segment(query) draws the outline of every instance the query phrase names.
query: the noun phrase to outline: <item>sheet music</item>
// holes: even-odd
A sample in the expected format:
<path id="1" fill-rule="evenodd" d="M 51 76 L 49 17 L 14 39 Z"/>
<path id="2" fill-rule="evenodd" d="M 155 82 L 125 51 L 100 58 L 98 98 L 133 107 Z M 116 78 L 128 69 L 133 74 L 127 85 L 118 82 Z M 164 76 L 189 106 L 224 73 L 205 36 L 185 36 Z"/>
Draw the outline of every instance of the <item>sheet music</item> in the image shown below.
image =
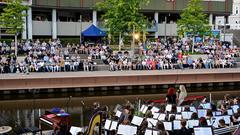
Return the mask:
<path id="1" fill-rule="evenodd" d="M 80 133 L 84 133 L 84 129 L 79 127 L 71 126 L 70 131 L 71 134 L 74 135 L 78 135 Z"/>
<path id="2" fill-rule="evenodd" d="M 182 112 L 182 108 L 184 107 L 178 106 L 177 109 L 177 113 L 181 113 Z"/>
<path id="3" fill-rule="evenodd" d="M 110 128 L 110 132 L 112 130 L 116 130 L 117 128 L 118 122 L 116 121 L 112 121 L 111 127 Z"/>
<path id="4" fill-rule="evenodd" d="M 134 116 L 131 123 L 135 125 L 140 126 L 143 120 L 143 118 L 142 117 Z"/>
<path id="5" fill-rule="evenodd" d="M 224 117 L 223 115 L 223 118 L 225 122 L 225 124 L 230 124 L 231 123 L 230 116 L 229 115 L 225 115 Z"/>
<path id="6" fill-rule="evenodd" d="M 118 109 L 115 116 L 117 116 L 119 119 L 120 117 L 122 113 L 122 111 L 121 113 Z"/>
<path id="7" fill-rule="evenodd" d="M 191 119 L 191 116 L 193 112 L 185 111 L 186 112 L 182 112 L 182 115 L 183 119 Z"/>
<path id="8" fill-rule="evenodd" d="M 211 109 L 211 104 L 210 103 L 206 103 L 204 104 L 200 104 L 203 108 L 204 109 Z"/>
<path id="9" fill-rule="evenodd" d="M 195 127 L 194 130 L 194 134 L 197 135 L 213 135 L 213 132 L 211 127 Z"/>
<path id="10" fill-rule="evenodd" d="M 213 112 L 214 117 L 215 116 L 218 116 L 222 114 L 221 111 L 217 111 Z"/>
<path id="11" fill-rule="evenodd" d="M 147 112 L 148 106 L 145 106 L 142 112 L 144 114 Z"/>
<path id="12" fill-rule="evenodd" d="M 126 135 L 136 135 L 137 131 L 137 127 L 135 126 L 124 125 L 120 124 L 118 128 L 117 134 Z"/>
<path id="13" fill-rule="evenodd" d="M 199 120 L 188 120 L 187 122 L 188 128 L 192 128 L 196 126 L 199 126 Z"/>
<path id="14" fill-rule="evenodd" d="M 174 130 L 178 130 L 181 129 L 181 121 L 179 120 L 174 120 L 173 123 Z"/>
<path id="15" fill-rule="evenodd" d="M 210 121 L 211 120 L 207 120 L 207 122 L 208 126 L 212 126 L 212 120 Z"/>
<path id="16" fill-rule="evenodd" d="M 160 114 L 161 113 L 153 113 L 153 117 L 154 119 L 158 119 L 158 118 Z"/>
<path id="17" fill-rule="evenodd" d="M 195 112 L 197 112 L 196 108 L 194 106 L 190 106 L 190 111 Z"/>
<path id="18" fill-rule="evenodd" d="M 146 130 L 144 135 L 158 135 L 158 131 L 150 129 L 148 129 Z"/>
<path id="19" fill-rule="evenodd" d="M 172 122 L 163 122 L 165 129 L 165 130 L 170 131 L 172 131 L 173 127 L 172 129 Z"/>
<path id="20" fill-rule="evenodd" d="M 144 112 L 143 111 L 146 106 L 147 105 L 142 105 L 140 109 L 140 112 Z"/>
<path id="21" fill-rule="evenodd" d="M 198 118 L 203 117 L 205 117 L 207 113 L 207 110 L 205 109 L 198 109 L 197 113 L 198 111 Z"/>
<path id="22" fill-rule="evenodd" d="M 156 125 L 158 121 L 159 120 L 156 120 L 152 118 L 147 118 L 148 123 L 148 127 L 151 128 L 152 128 L 152 126 L 156 127 Z"/>
<path id="23" fill-rule="evenodd" d="M 237 109 L 239 108 L 239 105 L 233 105 L 232 108 L 234 113 L 237 113 Z"/>
<path id="24" fill-rule="evenodd" d="M 227 112 L 228 115 L 233 115 L 233 110 L 232 109 L 228 109 Z"/>
<path id="25" fill-rule="evenodd" d="M 218 128 L 219 120 L 224 118 L 221 116 L 215 116 L 211 123 L 213 127 Z"/>
<path id="26" fill-rule="evenodd" d="M 107 119 L 105 123 L 104 128 L 106 130 L 110 130 L 111 123 L 112 121 Z"/>
<path id="27" fill-rule="evenodd" d="M 182 119 L 182 115 L 180 114 L 176 114 L 175 119 L 177 120 L 181 120 Z"/>
<path id="28" fill-rule="evenodd" d="M 158 118 L 158 120 L 163 121 L 165 120 L 166 116 L 166 114 L 162 113 L 161 112 Z"/>
<path id="29" fill-rule="evenodd" d="M 173 105 L 169 104 L 167 105 L 165 110 L 169 112 L 171 112 L 172 108 L 172 106 Z"/>
<path id="30" fill-rule="evenodd" d="M 156 107 L 154 107 L 151 109 L 152 113 L 156 113 L 159 112 L 160 109 Z"/>

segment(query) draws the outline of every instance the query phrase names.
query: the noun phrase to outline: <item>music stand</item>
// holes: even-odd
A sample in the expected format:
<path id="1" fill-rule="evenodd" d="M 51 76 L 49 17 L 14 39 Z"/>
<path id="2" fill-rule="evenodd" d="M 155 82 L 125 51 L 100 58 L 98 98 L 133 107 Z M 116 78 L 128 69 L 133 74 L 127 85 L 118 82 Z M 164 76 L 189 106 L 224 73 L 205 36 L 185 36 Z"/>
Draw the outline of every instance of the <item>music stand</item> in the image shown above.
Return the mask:
<path id="1" fill-rule="evenodd" d="M 131 124 L 138 126 L 140 126 L 143 121 L 143 118 L 138 116 L 134 116 L 131 122 Z"/>
<path id="2" fill-rule="evenodd" d="M 208 127 L 194 127 L 194 135 L 213 135 L 213 130 L 211 126 L 206 126 Z"/>

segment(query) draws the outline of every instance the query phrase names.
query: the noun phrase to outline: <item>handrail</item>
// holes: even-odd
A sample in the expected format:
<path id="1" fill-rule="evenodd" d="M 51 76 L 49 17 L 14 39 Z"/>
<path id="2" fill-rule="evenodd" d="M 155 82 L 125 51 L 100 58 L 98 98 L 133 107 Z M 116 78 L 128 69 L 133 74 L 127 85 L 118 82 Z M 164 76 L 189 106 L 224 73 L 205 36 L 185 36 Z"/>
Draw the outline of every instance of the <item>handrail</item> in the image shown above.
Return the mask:
<path id="1" fill-rule="evenodd" d="M 225 128 L 215 129 L 214 131 L 214 135 L 221 135 L 222 134 L 234 132 L 239 126 L 240 125 L 233 125 L 235 126 L 230 126 Z"/>

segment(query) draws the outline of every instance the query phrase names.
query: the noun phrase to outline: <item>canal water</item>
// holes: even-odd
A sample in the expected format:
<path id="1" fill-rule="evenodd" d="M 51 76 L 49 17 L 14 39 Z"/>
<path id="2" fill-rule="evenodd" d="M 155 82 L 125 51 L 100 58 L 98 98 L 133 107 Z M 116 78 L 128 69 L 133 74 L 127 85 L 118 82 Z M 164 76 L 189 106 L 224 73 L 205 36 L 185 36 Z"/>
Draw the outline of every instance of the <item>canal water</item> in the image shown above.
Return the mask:
<path id="1" fill-rule="evenodd" d="M 101 106 L 107 105 L 110 111 L 113 111 L 117 104 L 125 104 L 126 102 L 137 103 L 140 99 L 143 101 L 158 99 L 164 99 L 166 94 L 165 94 L 167 89 L 162 89 L 144 89 L 128 90 L 124 89 L 111 91 L 103 91 L 103 90 L 99 92 L 87 91 L 79 93 L 75 92 L 63 93 L 53 94 L 55 93 L 37 94 L 32 93 L 21 95 L 5 95 L 0 97 L 0 126 L 8 125 L 14 128 L 23 128 L 27 127 L 38 126 L 39 115 L 40 117 L 47 110 L 49 110 L 54 107 L 58 107 L 62 108 L 66 111 L 71 114 L 72 125 L 80 127 L 88 125 L 90 119 L 93 112 L 93 102 L 99 102 Z M 240 90 L 238 86 L 229 86 L 227 87 L 206 87 L 196 88 L 198 87 L 191 88 L 187 88 L 188 91 L 195 91 L 193 92 L 189 92 L 188 95 L 202 95 L 207 96 L 212 95 L 212 100 L 218 100 L 223 99 L 223 96 L 228 93 L 235 96 L 240 96 Z M 216 92 L 210 92 L 214 90 Z"/>

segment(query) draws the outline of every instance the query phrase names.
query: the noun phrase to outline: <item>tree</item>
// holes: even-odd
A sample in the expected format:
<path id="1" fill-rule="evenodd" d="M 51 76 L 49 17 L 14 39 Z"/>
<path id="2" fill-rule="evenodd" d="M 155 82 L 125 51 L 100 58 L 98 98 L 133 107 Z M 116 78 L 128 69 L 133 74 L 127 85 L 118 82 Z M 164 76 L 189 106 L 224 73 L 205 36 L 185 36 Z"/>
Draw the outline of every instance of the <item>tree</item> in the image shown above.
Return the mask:
<path id="1" fill-rule="evenodd" d="M 109 34 L 114 35 L 119 35 L 119 39 L 120 39 L 127 33 L 130 35 L 134 34 L 136 32 L 140 32 L 146 30 L 148 25 L 148 21 L 146 17 L 142 14 L 139 11 L 141 5 L 144 4 L 148 3 L 149 0 L 105 0 L 104 2 L 98 3 L 97 2 L 97 6 L 96 6 L 98 10 L 104 11 L 104 15 L 103 13 L 102 18 L 104 21 L 104 26 L 109 29 L 108 30 Z M 119 41 L 120 44 L 120 40 Z"/>
<path id="2" fill-rule="evenodd" d="M 6 32 L 10 34 L 14 34 L 15 36 L 15 54 L 17 57 L 17 38 L 18 34 L 22 32 L 24 28 L 23 27 L 24 22 L 23 17 L 26 17 L 26 13 L 23 12 L 29 8 L 21 3 L 23 3 L 22 0 L 10 0 L 9 2 L 3 10 L 0 17 L 0 25 L 2 28 L 6 28 L 7 30 Z"/>
<path id="3" fill-rule="evenodd" d="M 193 53 L 194 45 L 194 37 L 198 35 L 198 36 L 202 36 L 206 33 L 210 33 L 211 29 L 211 28 L 209 25 L 208 19 L 206 14 L 203 13 L 203 8 L 201 4 L 201 0 L 190 0 L 188 4 L 187 8 L 184 9 L 180 16 L 182 18 L 177 21 L 177 25 L 178 35 L 182 37 L 187 34 L 190 34 L 193 39 L 192 51 Z"/>

